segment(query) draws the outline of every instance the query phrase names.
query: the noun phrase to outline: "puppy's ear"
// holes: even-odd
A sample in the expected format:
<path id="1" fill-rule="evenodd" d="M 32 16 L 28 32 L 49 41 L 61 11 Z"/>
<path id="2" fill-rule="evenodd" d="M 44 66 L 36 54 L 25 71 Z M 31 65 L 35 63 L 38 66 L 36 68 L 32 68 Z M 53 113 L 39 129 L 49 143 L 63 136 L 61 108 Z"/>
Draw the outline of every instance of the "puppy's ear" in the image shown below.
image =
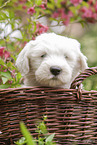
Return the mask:
<path id="1" fill-rule="evenodd" d="M 87 57 L 82 54 L 80 50 L 80 46 L 81 47 L 79 42 L 77 40 L 73 39 L 72 38 L 73 42 L 74 47 L 75 45 L 76 50 L 78 53 L 78 67 L 79 71 L 84 71 L 87 67 L 88 69 L 87 61 Z"/>
<path id="2" fill-rule="evenodd" d="M 80 69 L 79 67 L 80 71 L 84 71 L 87 67 L 88 69 L 87 61 L 87 57 L 85 56 L 80 52 L 79 59 L 78 61 L 79 65 Z"/>
<path id="3" fill-rule="evenodd" d="M 29 71 L 29 63 L 28 52 L 29 52 L 31 48 L 33 48 L 35 42 L 33 40 L 28 43 L 26 45 L 20 53 L 17 58 L 16 62 L 16 66 L 23 76 L 27 74 Z"/>

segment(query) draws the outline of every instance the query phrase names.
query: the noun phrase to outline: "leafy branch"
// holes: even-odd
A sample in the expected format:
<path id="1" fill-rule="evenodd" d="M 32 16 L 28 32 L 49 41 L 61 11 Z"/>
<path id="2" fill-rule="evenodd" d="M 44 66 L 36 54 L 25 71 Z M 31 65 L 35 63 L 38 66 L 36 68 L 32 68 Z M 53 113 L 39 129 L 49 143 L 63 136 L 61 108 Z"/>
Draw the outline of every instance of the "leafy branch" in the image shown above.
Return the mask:
<path id="1" fill-rule="evenodd" d="M 9 3 L 10 3 L 11 0 L 6 1 L 1 7 L 0 5 L 0 9 L 1 9 L 7 5 Z"/>

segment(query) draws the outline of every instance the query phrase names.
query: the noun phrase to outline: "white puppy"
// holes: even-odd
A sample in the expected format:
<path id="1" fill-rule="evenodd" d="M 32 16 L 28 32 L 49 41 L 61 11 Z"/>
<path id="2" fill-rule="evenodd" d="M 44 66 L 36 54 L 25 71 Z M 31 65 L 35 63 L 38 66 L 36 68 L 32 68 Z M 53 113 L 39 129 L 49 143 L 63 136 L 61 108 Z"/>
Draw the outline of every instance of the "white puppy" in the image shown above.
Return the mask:
<path id="1" fill-rule="evenodd" d="M 81 70 L 82 71 L 87 68 L 86 57 L 81 53 L 80 48 L 80 44 L 77 40 L 69 38 L 62 36 L 57 35 L 54 33 L 44 33 L 37 37 L 36 40 L 33 40 L 28 43 L 20 53 L 17 59 L 16 64 L 16 65 L 21 73 L 24 77 L 24 84 L 27 86 L 48 86 L 55 87 L 70 88 L 71 83 L 78 74 Z"/>

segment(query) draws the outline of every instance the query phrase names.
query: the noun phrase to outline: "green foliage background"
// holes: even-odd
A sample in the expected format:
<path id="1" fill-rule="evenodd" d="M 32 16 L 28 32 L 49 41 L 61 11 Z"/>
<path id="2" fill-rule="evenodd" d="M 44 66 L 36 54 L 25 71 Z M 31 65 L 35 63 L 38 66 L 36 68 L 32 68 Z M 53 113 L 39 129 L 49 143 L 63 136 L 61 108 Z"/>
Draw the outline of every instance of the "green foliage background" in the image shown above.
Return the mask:
<path id="1" fill-rule="evenodd" d="M 93 25 L 89 25 L 88 28 L 87 32 L 79 39 L 81 40 L 79 40 L 82 46 L 82 51 L 87 57 L 88 66 L 91 67 L 96 67 L 97 65 L 97 24 L 95 25 L 91 24 Z M 95 76 L 92 76 L 88 78 L 83 82 L 84 86 L 84 89 L 89 90 L 97 90 L 97 75 L 93 75 Z"/>

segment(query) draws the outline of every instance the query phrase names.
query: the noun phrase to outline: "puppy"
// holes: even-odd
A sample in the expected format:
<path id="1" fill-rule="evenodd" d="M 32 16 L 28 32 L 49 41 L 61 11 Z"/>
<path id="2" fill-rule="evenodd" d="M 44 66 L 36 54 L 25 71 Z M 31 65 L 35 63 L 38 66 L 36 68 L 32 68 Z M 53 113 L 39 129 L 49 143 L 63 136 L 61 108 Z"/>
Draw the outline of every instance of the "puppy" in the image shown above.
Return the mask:
<path id="1" fill-rule="evenodd" d="M 37 36 L 36 40 L 32 40 L 28 43 L 26 45 L 22 51 L 20 53 L 16 61 L 16 65 L 19 70 L 24 78 L 24 85 L 27 86 L 42 86 L 59 87 L 68 89 L 70 86 L 75 77 L 79 74 L 78 73 L 86 69 L 88 66 L 87 67 L 86 57 L 81 53 L 80 48 L 80 44 L 77 40 L 69 38 L 62 36 L 57 35 L 54 33 L 45 33 L 38 36 Z"/>

